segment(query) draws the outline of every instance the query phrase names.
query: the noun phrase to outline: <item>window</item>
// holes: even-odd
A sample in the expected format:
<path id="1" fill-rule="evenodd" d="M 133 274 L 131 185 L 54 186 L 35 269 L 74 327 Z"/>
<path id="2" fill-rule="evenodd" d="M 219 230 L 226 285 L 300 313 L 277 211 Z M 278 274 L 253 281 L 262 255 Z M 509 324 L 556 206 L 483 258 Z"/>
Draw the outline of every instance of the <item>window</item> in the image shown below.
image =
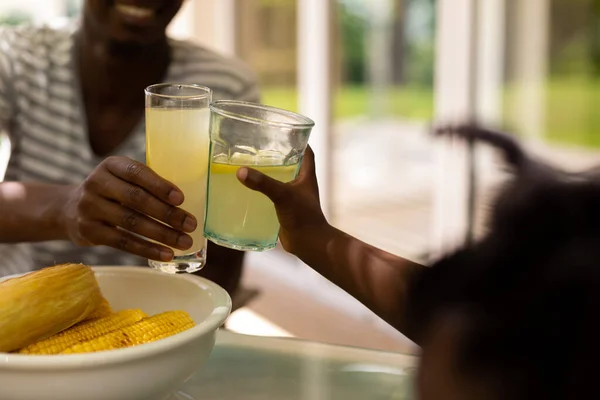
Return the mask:
<path id="1" fill-rule="evenodd" d="M 581 170 L 600 164 L 600 40 L 600 8 L 597 1 L 591 0 L 506 0 L 502 2 L 505 14 L 502 35 L 505 44 L 500 59 L 504 59 L 500 92 L 499 113 L 501 121 L 505 127 L 518 136 L 530 151 L 550 163 L 568 170 Z M 478 197 L 475 210 L 478 216 L 477 234 L 485 233 L 484 219 L 502 176 L 500 166 L 492 164 L 484 173 L 477 185 Z"/>
<path id="2" fill-rule="evenodd" d="M 47 22 L 51 23 L 63 21 L 66 18 L 72 18 L 78 15 L 82 4 L 82 0 L 47 0 L 43 1 L 29 0 L 3 0 L 0 4 L 0 25 L 15 25 L 23 23 L 40 23 Z"/>
<path id="3" fill-rule="evenodd" d="M 337 37 L 335 51 L 339 53 L 335 67 L 334 82 L 336 88 L 334 102 L 334 207 L 333 221 L 340 228 L 372 244 L 396 254 L 422 260 L 429 248 L 433 190 L 433 150 L 427 127 L 433 116 L 435 24 L 435 0 L 402 0 L 368 1 L 338 0 L 336 10 Z"/>

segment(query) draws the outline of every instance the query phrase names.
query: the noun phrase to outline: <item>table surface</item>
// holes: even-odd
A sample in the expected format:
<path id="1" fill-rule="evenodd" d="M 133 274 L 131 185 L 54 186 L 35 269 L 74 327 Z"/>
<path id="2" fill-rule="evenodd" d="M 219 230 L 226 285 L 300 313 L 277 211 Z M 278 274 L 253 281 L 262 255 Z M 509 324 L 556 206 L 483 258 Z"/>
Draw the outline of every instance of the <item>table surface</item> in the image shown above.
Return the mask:
<path id="1" fill-rule="evenodd" d="M 212 354 L 202 369 L 172 396 L 171 400 L 255 400 L 259 399 L 314 400 L 365 400 L 392 400 L 411 399 L 411 383 L 416 365 L 416 358 L 412 356 L 316 343 L 293 339 L 247 336 L 219 330 Z"/>

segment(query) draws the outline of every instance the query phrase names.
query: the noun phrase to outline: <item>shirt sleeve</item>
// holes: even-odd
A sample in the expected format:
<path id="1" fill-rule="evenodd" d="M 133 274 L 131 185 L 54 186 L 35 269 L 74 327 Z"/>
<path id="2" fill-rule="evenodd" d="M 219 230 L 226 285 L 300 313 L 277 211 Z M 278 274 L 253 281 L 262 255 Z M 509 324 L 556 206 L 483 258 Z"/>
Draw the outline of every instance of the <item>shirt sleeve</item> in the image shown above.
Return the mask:
<path id="1" fill-rule="evenodd" d="M 258 81 L 258 77 L 255 71 L 245 62 L 238 59 L 234 59 L 233 62 L 235 62 L 237 66 L 240 79 L 243 83 L 232 100 L 260 103 L 261 97 Z"/>
<path id="2" fill-rule="evenodd" d="M 12 84 L 13 78 L 10 51 L 11 47 L 8 30 L 0 28 L 0 133 L 4 133 L 11 137 L 10 125 L 13 118 L 15 109 L 14 104 L 14 89 Z"/>
<path id="3" fill-rule="evenodd" d="M 258 84 L 256 80 L 252 79 L 238 94 L 236 97 L 236 100 L 256 103 L 260 103 L 261 98 Z"/>

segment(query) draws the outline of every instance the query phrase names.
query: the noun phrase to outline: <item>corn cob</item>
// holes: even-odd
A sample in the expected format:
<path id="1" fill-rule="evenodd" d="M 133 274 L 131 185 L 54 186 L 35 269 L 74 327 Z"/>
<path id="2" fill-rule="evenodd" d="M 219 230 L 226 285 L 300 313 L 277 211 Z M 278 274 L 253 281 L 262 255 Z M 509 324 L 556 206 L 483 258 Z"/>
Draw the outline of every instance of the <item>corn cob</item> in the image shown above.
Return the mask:
<path id="1" fill-rule="evenodd" d="M 47 339 L 35 343 L 19 350 L 19 353 L 26 354 L 37 354 L 48 355 L 57 354 L 79 342 L 88 341 L 114 331 L 134 324 L 139 321 L 148 316 L 141 310 L 135 308 L 130 310 L 124 310 L 106 317 L 84 321 Z"/>
<path id="2" fill-rule="evenodd" d="M 194 326 L 194 322 L 186 312 L 182 311 L 168 311 L 144 319 L 130 326 L 118 330 L 88 341 L 78 343 L 63 351 L 61 354 L 65 354 L 95 352 L 116 349 L 138 345 L 162 339 L 188 329 Z"/>
<path id="3" fill-rule="evenodd" d="M 93 271 L 90 267 L 80 264 L 64 264 L 46 268 L 22 276 L 4 281 L 0 283 L 0 352 L 9 352 L 22 348 L 51 336 L 85 319 L 97 309 L 101 303 L 103 298 Z"/>
<path id="4" fill-rule="evenodd" d="M 95 319 L 99 318 L 103 318 L 109 316 L 113 314 L 113 311 L 108 301 L 104 298 L 102 298 L 102 300 L 100 304 L 96 309 L 96 310 L 89 315 L 85 320 Z"/>

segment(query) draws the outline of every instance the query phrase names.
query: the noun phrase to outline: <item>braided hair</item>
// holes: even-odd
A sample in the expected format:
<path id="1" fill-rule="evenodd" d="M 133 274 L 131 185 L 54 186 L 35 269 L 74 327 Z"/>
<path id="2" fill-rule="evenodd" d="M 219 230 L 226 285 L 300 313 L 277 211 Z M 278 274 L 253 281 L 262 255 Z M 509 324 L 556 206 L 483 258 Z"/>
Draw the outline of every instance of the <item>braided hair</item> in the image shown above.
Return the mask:
<path id="1" fill-rule="evenodd" d="M 595 384 L 596 372 L 595 363 L 600 357 L 600 343 L 596 321 L 600 313 L 600 181 L 596 172 L 570 173 L 556 169 L 530 157 L 510 135 L 473 126 L 437 129 L 439 135 L 452 135 L 489 144 L 501 150 L 508 167 L 513 170 L 514 177 L 497 198 L 491 215 L 489 231 L 481 241 L 441 259 L 414 279 L 408 304 L 408 319 L 414 331 L 410 335 L 418 339 L 425 337 L 435 317 L 449 311 L 462 313 L 470 323 L 458 346 L 459 368 L 462 372 L 495 377 L 498 398 L 521 399 L 600 399 L 600 385 Z"/>

